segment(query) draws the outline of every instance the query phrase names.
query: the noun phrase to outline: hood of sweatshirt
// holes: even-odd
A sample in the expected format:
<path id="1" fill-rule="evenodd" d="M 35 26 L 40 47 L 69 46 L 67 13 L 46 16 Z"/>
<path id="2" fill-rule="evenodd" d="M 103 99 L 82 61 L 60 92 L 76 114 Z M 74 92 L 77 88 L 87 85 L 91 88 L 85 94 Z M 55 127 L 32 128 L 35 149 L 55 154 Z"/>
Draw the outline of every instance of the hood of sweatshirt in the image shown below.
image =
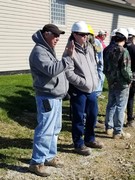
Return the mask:
<path id="1" fill-rule="evenodd" d="M 36 44 L 40 44 L 42 46 L 46 49 L 50 51 L 51 51 L 51 52 L 54 56 L 55 58 L 56 56 L 56 54 L 54 49 L 49 46 L 49 45 L 44 38 L 41 32 L 41 30 L 38 30 L 37 32 L 32 35 L 32 39 Z"/>

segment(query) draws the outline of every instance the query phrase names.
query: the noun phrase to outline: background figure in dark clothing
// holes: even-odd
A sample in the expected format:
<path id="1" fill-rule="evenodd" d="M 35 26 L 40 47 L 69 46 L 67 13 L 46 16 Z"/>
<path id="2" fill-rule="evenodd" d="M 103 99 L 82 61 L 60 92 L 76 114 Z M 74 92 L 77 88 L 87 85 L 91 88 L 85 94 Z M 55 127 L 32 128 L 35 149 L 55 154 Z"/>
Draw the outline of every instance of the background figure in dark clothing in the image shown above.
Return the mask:
<path id="1" fill-rule="evenodd" d="M 115 43 L 115 39 L 116 33 L 118 29 L 114 29 L 111 33 L 111 37 L 110 44 Z"/>
<path id="2" fill-rule="evenodd" d="M 133 28 L 129 28 L 127 29 L 128 31 L 128 41 L 126 45 L 126 47 L 129 52 L 131 59 L 131 69 L 133 73 L 133 75 L 135 80 L 135 30 Z M 135 85 L 135 81 L 134 80 L 131 84 L 130 91 L 129 90 L 129 95 L 127 107 L 127 120 L 126 127 L 131 126 L 131 127 L 134 126 L 134 120 L 133 122 L 134 118 L 133 112 L 134 100 Z"/>
<path id="3" fill-rule="evenodd" d="M 130 134 L 128 133 L 123 132 L 124 114 L 127 104 L 129 93 L 129 89 L 131 81 L 132 76 L 131 67 L 131 62 L 128 50 L 127 49 L 123 47 L 125 43 L 128 38 L 128 33 L 126 29 L 124 28 L 119 28 L 116 33 L 115 39 L 115 43 L 111 43 L 110 45 L 106 47 L 106 51 L 104 53 L 104 72 L 106 76 L 108 84 L 108 101 L 106 109 L 106 114 L 105 123 L 106 133 L 109 134 L 113 135 L 113 138 L 116 139 L 130 138 Z"/>

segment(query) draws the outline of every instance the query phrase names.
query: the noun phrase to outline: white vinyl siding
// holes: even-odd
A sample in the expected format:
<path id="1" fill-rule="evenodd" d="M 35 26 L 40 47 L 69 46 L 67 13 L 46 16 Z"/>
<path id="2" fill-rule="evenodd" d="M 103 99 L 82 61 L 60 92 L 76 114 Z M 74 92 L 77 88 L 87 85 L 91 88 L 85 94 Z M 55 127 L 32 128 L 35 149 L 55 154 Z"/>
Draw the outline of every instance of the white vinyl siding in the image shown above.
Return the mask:
<path id="1" fill-rule="evenodd" d="M 34 44 L 31 38 L 32 34 L 43 27 L 46 24 L 51 22 L 51 0 L 0 0 L 0 72 L 6 71 L 25 70 L 29 69 L 29 55 L 34 45 Z M 135 8 L 134 10 L 107 4 L 103 4 L 103 1 L 97 2 L 93 0 L 66 0 L 65 12 L 66 20 L 65 25 L 58 25 L 60 29 L 65 31 L 65 34 L 60 36 L 60 39 L 56 48 L 56 52 L 58 59 L 61 59 L 62 54 L 64 50 L 68 38 L 71 32 L 71 27 L 74 22 L 82 20 L 86 21 L 86 23 L 91 25 L 95 32 L 95 36 L 100 29 L 104 29 L 108 31 L 108 36 L 105 42 L 107 45 L 110 39 L 110 33 L 114 28 L 121 27 L 135 27 Z"/>
<path id="2" fill-rule="evenodd" d="M 87 21 L 85 22 L 93 27 L 96 36 L 97 34 L 100 29 L 104 29 L 107 30 L 108 34 L 108 36 L 105 41 L 106 44 L 108 44 L 110 40 L 110 34 L 113 29 L 120 27 L 125 27 L 123 28 L 131 27 L 135 28 L 135 10 L 128 9 L 101 3 L 103 1 L 98 2 L 87 0 L 82 0 L 84 1 L 78 0 L 73 0 L 75 1 L 69 0 L 67 6 L 67 13 L 68 11 L 67 19 L 67 23 L 68 31 L 70 34 L 71 25 L 75 22 L 81 20 Z"/>
<path id="3" fill-rule="evenodd" d="M 0 71 L 1 71 L 24 70 L 29 69 L 29 64 L 28 60 L 30 52 L 34 44 L 33 43 L 31 37 L 34 32 L 41 28 L 45 24 L 50 22 L 48 14 L 50 13 L 50 9 L 49 0 L 37 0 L 39 1 L 33 0 L 4 0 L 0 0 Z"/>
<path id="4" fill-rule="evenodd" d="M 119 15 L 119 20 L 118 21 L 119 27 L 134 27 L 135 29 L 135 15 L 134 13 L 134 17 L 130 17 L 125 15 Z"/>

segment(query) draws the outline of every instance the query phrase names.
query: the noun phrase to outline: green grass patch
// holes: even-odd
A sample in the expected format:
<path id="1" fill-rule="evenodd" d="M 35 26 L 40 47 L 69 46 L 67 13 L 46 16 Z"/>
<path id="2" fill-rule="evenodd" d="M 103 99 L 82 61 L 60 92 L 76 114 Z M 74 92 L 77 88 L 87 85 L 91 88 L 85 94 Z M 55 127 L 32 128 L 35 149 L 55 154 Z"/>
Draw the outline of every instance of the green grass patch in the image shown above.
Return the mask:
<path id="1" fill-rule="evenodd" d="M 34 129 L 36 125 L 36 107 L 34 95 L 34 91 L 32 87 L 32 81 L 31 74 L 22 74 L 18 75 L 8 75 L 0 76 L 0 88 L 1 86 L 0 95 L 0 153 L 1 165 L 5 171 L 10 165 L 15 166 L 22 163 L 29 163 L 31 156 L 32 148 L 32 144 Z M 63 146 L 63 142 L 71 142 L 71 129 L 70 108 L 70 104 L 68 100 L 63 102 L 63 125 L 59 140 L 58 149 L 62 147 L 65 152 L 69 145 Z M 98 118 L 100 118 L 103 122 L 105 114 L 105 108 L 107 101 L 107 84 L 105 81 L 104 91 L 103 93 L 106 97 L 105 99 L 99 99 L 99 114 Z"/>

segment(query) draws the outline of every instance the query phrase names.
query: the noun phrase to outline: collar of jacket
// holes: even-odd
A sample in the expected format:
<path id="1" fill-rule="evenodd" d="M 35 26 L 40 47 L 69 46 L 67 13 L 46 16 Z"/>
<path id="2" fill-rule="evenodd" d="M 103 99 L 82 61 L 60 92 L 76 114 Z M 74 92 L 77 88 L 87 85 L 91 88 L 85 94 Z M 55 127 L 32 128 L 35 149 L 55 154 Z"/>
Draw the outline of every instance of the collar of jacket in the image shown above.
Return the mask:
<path id="1" fill-rule="evenodd" d="M 83 48 L 79 43 L 75 42 L 75 49 L 80 52 L 84 54 L 88 53 L 87 52 L 88 47 L 87 42 L 84 46 Z"/>

